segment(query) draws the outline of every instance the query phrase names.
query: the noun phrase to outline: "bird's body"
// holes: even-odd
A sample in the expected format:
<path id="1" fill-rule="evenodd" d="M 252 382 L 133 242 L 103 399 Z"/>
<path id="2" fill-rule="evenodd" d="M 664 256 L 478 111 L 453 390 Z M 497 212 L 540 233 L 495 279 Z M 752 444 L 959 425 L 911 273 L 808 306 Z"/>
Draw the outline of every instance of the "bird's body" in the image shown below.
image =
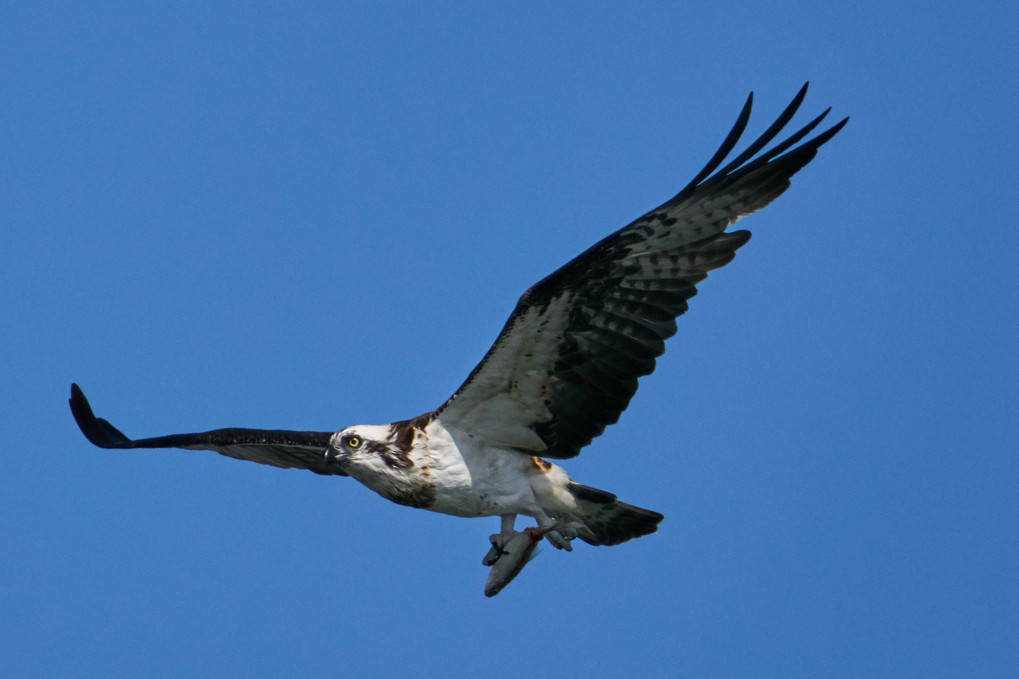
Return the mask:
<path id="1" fill-rule="evenodd" d="M 536 495 L 537 478 L 546 474 L 534 457 L 516 451 L 475 444 L 470 437 L 449 431 L 438 419 L 432 419 L 402 438 L 399 428 L 391 426 L 354 426 L 338 432 L 331 447 L 345 472 L 382 496 L 397 503 L 461 517 L 477 517 L 510 514 L 525 514 L 537 517 L 543 504 Z M 360 444 L 361 454 L 348 443 L 351 438 Z"/>
<path id="2" fill-rule="evenodd" d="M 574 483 L 560 466 L 515 448 L 490 445 L 469 432 L 444 425 L 441 415 L 430 413 L 413 420 L 387 425 L 356 425 L 337 432 L 331 439 L 329 456 L 339 469 L 380 495 L 396 503 L 460 517 L 511 516 L 524 515 L 535 518 L 540 526 L 555 529 L 556 536 L 568 540 L 578 536 L 592 544 L 615 544 L 654 530 L 662 515 L 618 502 L 612 494 Z"/>
<path id="3" fill-rule="evenodd" d="M 750 115 L 751 97 L 718 152 L 695 178 L 672 199 L 599 242 L 524 293 L 492 348 L 453 396 L 433 412 L 392 424 L 351 426 L 336 432 L 232 429 L 132 440 L 95 415 L 80 389 L 72 384 L 71 410 L 87 439 L 105 448 L 181 448 L 213 450 L 227 456 L 282 467 L 304 468 L 324 475 L 350 476 L 389 500 L 405 505 L 462 517 L 501 516 L 502 525 L 484 562 L 494 567 L 486 593 L 498 593 L 534 554 L 534 544 L 543 538 L 568 551 L 574 536 L 594 545 L 614 545 L 655 531 L 663 515 L 620 502 L 610 493 L 573 482 L 562 468 L 548 460 L 572 458 L 620 417 L 636 391 L 639 378 L 652 372 L 689 300 L 710 271 L 727 264 L 750 238 L 749 231 L 725 231 L 738 220 L 766 205 L 788 188 L 790 178 L 816 155 L 817 149 L 839 131 L 846 120 L 796 146 L 821 122 L 827 111 L 767 151 L 763 150 L 791 119 L 806 93 L 806 85 L 773 124 L 741 154 L 719 169 L 738 141 Z M 539 524 L 524 535 L 513 530 L 516 515 L 532 516 Z"/>

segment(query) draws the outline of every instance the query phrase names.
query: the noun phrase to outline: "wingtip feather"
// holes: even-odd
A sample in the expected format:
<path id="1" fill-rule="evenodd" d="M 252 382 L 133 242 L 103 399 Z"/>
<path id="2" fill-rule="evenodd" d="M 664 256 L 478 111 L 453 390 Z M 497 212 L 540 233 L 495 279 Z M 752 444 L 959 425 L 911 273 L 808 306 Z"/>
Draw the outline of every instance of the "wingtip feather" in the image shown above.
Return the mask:
<path id="1" fill-rule="evenodd" d="M 90 442 L 99 447 L 108 448 L 127 448 L 132 446 L 133 441 L 108 422 L 101 418 L 96 417 L 87 399 L 78 384 L 72 382 L 69 403 L 72 415 L 83 434 Z"/>

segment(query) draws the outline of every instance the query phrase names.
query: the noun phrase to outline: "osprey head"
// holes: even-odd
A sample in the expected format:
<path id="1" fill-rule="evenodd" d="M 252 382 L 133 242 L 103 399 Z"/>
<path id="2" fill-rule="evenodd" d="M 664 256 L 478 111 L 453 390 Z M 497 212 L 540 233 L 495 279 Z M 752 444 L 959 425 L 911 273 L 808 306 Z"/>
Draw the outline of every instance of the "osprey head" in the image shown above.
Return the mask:
<path id="1" fill-rule="evenodd" d="M 426 466 L 414 464 L 412 442 L 408 445 L 407 437 L 399 435 L 407 428 L 403 422 L 392 425 L 357 425 L 343 429 L 332 436 L 325 457 L 329 463 L 338 465 L 342 471 L 388 499 L 400 504 L 425 508 L 431 506 L 435 499 L 434 483 L 429 477 L 430 472 Z"/>
<path id="2" fill-rule="evenodd" d="M 325 457 L 328 462 L 339 465 L 349 473 L 360 470 L 367 472 L 383 472 L 386 468 L 393 469 L 404 468 L 411 465 L 407 456 L 392 446 L 390 426 L 356 425 L 341 430 L 332 436 Z"/>

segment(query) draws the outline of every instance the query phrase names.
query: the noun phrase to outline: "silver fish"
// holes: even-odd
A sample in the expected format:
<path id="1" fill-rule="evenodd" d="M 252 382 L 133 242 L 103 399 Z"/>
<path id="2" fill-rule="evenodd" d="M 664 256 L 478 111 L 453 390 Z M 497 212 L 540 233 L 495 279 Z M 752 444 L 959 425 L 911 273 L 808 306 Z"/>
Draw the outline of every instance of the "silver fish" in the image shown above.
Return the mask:
<path id="1" fill-rule="evenodd" d="M 546 531 L 537 527 L 526 528 L 523 532 L 514 532 L 511 538 L 498 548 L 499 552 L 489 573 L 484 592 L 487 597 L 492 597 L 496 595 L 520 573 L 525 565 L 540 553 L 537 545 L 545 535 Z M 491 562 L 486 558 L 486 565 Z"/>

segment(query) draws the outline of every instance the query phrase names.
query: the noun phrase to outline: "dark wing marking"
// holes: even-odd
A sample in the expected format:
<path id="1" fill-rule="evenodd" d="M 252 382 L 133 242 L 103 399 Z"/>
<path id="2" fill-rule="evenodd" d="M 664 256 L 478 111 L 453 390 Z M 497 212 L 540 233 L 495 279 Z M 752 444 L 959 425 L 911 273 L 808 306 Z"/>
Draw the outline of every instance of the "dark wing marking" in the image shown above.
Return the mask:
<path id="1" fill-rule="evenodd" d="M 219 429 L 206 432 L 179 434 L 140 439 L 130 439 L 106 420 L 95 416 L 84 394 L 77 384 L 72 384 L 70 403 L 72 414 L 85 437 L 97 447 L 118 449 L 141 448 L 175 448 L 211 450 L 232 458 L 252 461 L 277 467 L 307 469 L 322 475 L 347 475 L 325 458 L 332 432 L 319 432 L 233 428 Z"/>
<path id="2" fill-rule="evenodd" d="M 724 231 L 741 217 L 763 208 L 787 189 L 792 176 L 816 156 L 817 149 L 843 128 L 848 118 L 796 147 L 827 116 L 828 110 L 768 151 L 760 153 L 790 121 L 806 95 L 806 84 L 775 122 L 744 151 L 718 170 L 735 147 L 749 119 L 753 95 L 749 96 L 732 130 L 704 169 L 672 199 L 601 241 L 526 291 L 490 351 L 449 401 L 438 410 L 438 418 L 490 443 L 514 447 L 552 458 L 571 458 L 619 418 L 638 388 L 638 378 L 652 372 L 668 338 L 676 332 L 675 319 L 688 309 L 687 301 L 710 270 L 726 265 L 750 238 L 749 231 Z"/>

